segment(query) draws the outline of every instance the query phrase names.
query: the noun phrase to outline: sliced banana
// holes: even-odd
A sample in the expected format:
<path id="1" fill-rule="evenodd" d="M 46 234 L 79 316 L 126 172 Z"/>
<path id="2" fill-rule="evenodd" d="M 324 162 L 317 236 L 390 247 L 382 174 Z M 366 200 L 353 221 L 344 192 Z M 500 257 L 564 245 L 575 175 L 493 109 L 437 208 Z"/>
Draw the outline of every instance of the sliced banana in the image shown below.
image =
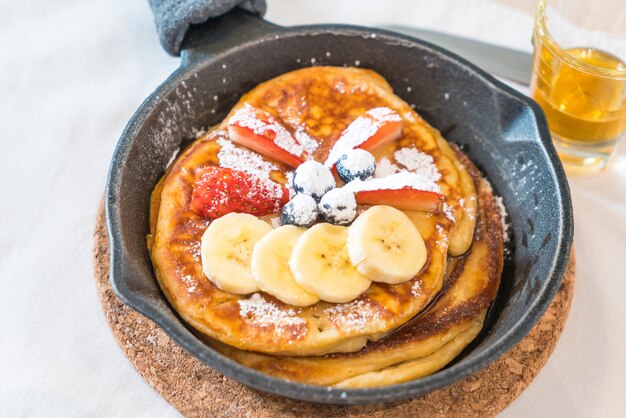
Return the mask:
<path id="1" fill-rule="evenodd" d="M 289 265 L 297 283 L 308 291 L 317 294 L 322 300 L 335 303 L 344 303 L 354 299 L 370 287 L 371 281 L 359 273 L 350 262 L 346 246 L 347 228 L 326 223 L 320 223 L 305 231 L 297 241 L 294 247 L 289 261 Z"/>
<path id="2" fill-rule="evenodd" d="M 289 260 L 296 242 L 304 232 L 304 229 L 291 225 L 284 225 L 270 232 L 264 236 L 255 244 L 251 262 L 252 274 L 261 290 L 274 296 L 285 303 L 298 306 L 306 306 L 314 304 L 319 301 L 319 297 L 315 294 L 307 291 L 296 282 L 289 266 Z"/>
<path id="3" fill-rule="evenodd" d="M 425 244 L 419 232 L 412 221 L 401 211 L 386 205 L 372 206 L 357 218 L 348 230 L 347 239 L 347 248 L 351 262 L 362 275 L 373 281 L 396 284 L 409 280 L 416 276 L 426 261 L 426 249 Z"/>
<path id="4" fill-rule="evenodd" d="M 250 214 L 230 213 L 213 221 L 202 235 L 201 254 L 203 271 L 207 278 L 213 282 L 216 286 L 225 291 L 237 294 L 248 294 L 260 290 L 251 272 L 251 260 L 254 246 L 263 236 L 272 231 L 272 227 L 267 223 Z"/>

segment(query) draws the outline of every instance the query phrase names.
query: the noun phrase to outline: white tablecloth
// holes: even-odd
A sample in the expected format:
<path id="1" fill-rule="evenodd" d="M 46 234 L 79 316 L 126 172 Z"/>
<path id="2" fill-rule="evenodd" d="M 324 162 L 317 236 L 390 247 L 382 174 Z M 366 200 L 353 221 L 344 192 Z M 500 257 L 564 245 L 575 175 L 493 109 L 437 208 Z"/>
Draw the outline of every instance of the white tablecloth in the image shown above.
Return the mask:
<path id="1" fill-rule="evenodd" d="M 178 60 L 167 56 L 159 46 L 146 0 L 18 1 L 0 0 L 0 179 L 0 344 L 0 416 L 178 416 L 177 412 L 145 383 L 120 351 L 102 315 L 93 280 L 91 253 L 93 224 L 113 148 L 125 124 L 144 97 L 178 65 Z M 599 416 L 623 416 L 626 406 L 625 305 L 626 276 L 622 262 L 626 256 L 626 155 L 622 151 L 610 172 L 592 178 L 570 179 L 576 215 L 576 245 L 578 268 L 574 301 L 565 332 L 553 356 L 532 385 L 501 415 L 506 417 Z M 270 0 L 268 19 L 283 24 L 335 22 L 380 25 L 392 23 L 432 28 L 530 51 L 531 16 L 485 1 L 454 2 L 450 1 L 312 1 Z"/>

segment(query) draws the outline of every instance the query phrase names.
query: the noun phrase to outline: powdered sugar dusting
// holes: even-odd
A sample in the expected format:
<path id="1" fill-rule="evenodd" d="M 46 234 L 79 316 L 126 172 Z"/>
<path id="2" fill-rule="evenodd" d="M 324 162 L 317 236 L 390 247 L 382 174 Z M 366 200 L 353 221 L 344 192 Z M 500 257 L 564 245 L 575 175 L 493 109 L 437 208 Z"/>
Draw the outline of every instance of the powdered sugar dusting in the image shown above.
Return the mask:
<path id="1" fill-rule="evenodd" d="M 413 147 L 405 147 L 394 152 L 394 159 L 399 165 L 392 163 L 388 158 L 384 157 L 378 162 L 374 177 L 379 178 L 383 178 L 398 173 L 406 173 L 411 172 L 419 175 L 427 181 L 433 183 L 437 182 L 441 178 L 441 174 L 434 163 L 432 156 L 424 153 Z"/>
<path id="2" fill-rule="evenodd" d="M 443 250 L 447 249 L 448 245 L 448 236 L 446 233 L 444 228 L 439 224 L 437 224 L 436 227 L 437 231 L 439 235 L 439 239 L 436 240 L 438 247 Z"/>
<path id="3" fill-rule="evenodd" d="M 319 143 L 307 133 L 304 127 L 298 127 L 295 132 L 296 139 L 303 148 L 307 153 L 311 154 L 319 148 Z"/>
<path id="4" fill-rule="evenodd" d="M 295 172 L 293 171 L 289 171 L 285 173 L 285 177 L 287 178 L 287 186 L 289 191 L 289 195 L 290 199 L 294 197 L 296 194 L 293 184 L 293 180 Z"/>
<path id="5" fill-rule="evenodd" d="M 399 172 L 385 177 L 375 178 L 364 181 L 357 179 L 349 183 L 344 187 L 353 192 L 379 190 L 397 190 L 405 188 L 441 193 L 440 187 L 430 179 L 416 173 L 404 172 Z"/>
<path id="6" fill-rule="evenodd" d="M 225 167 L 245 172 L 249 174 L 257 176 L 264 179 L 269 179 L 271 171 L 278 170 L 276 165 L 266 160 L 259 154 L 242 147 L 237 146 L 231 141 L 224 138 L 219 138 L 216 142 L 221 146 L 220 150 L 218 154 L 219 162 L 220 167 Z"/>
<path id="7" fill-rule="evenodd" d="M 493 189 L 490 183 L 486 178 L 482 178 L 482 186 L 486 188 L 489 192 L 493 193 Z"/>
<path id="8" fill-rule="evenodd" d="M 202 241 L 198 240 L 190 243 L 188 249 L 189 249 L 189 253 L 195 261 L 201 263 L 201 242 Z"/>
<path id="9" fill-rule="evenodd" d="M 509 231 L 510 225 L 506 221 L 508 214 L 505 206 L 504 205 L 502 197 L 498 196 L 494 196 L 495 203 L 498 209 L 501 220 L 503 233 L 503 239 L 505 243 L 509 241 Z"/>
<path id="10" fill-rule="evenodd" d="M 456 220 L 454 216 L 454 212 L 453 208 L 446 203 L 443 203 L 443 211 L 446 217 L 453 222 L 456 222 Z"/>
<path id="11" fill-rule="evenodd" d="M 417 297 L 423 294 L 422 287 L 422 283 L 420 279 L 416 279 L 411 287 L 411 294 L 415 297 Z"/>
<path id="12" fill-rule="evenodd" d="M 424 153 L 415 148 L 404 147 L 398 150 L 394 154 L 395 161 L 410 171 L 417 173 L 429 179 L 433 182 L 437 181 L 441 178 L 441 174 L 438 170 L 435 164 L 432 156 Z"/>
<path id="13" fill-rule="evenodd" d="M 390 162 L 389 158 L 384 157 L 379 161 L 378 161 L 376 166 L 376 170 L 373 177 L 380 178 L 385 177 L 402 171 L 402 169 L 396 165 Z"/>
<path id="14" fill-rule="evenodd" d="M 324 164 L 328 167 L 332 167 L 341 156 L 348 151 L 357 147 L 365 142 L 375 134 L 385 123 L 392 122 L 401 122 L 400 116 L 394 111 L 386 107 L 380 107 L 368 110 L 365 115 L 357 117 L 343 132 L 331 150 Z"/>
<path id="15" fill-rule="evenodd" d="M 329 315 L 329 320 L 342 330 L 346 332 L 366 332 L 370 329 L 379 327 L 383 319 L 382 315 L 375 305 L 368 301 L 359 299 L 348 303 L 342 304 L 338 304 L 323 311 Z"/>
<path id="16" fill-rule="evenodd" d="M 348 126 L 331 150 L 325 164 L 327 167 L 332 167 L 341 155 L 363 143 L 377 132 L 379 125 L 369 118 L 359 117 Z"/>
<path id="17" fill-rule="evenodd" d="M 198 288 L 196 280 L 191 276 L 189 275 L 183 275 L 182 274 L 181 279 L 187 286 L 187 293 L 192 294 L 199 290 L 198 289 Z"/>
<path id="18" fill-rule="evenodd" d="M 380 122 L 401 122 L 401 118 L 396 112 L 391 109 L 387 107 L 380 107 L 374 108 L 366 112 L 366 114 L 372 117 L 376 120 Z"/>
<path id="19" fill-rule="evenodd" d="M 474 195 L 468 197 L 468 199 L 471 203 L 472 205 L 466 206 L 466 203 L 464 199 L 459 199 L 459 203 L 464 210 L 466 216 L 472 221 L 476 219 L 476 209 L 473 205 L 472 207 L 473 204 L 477 199 L 478 198 Z"/>
<path id="20" fill-rule="evenodd" d="M 256 325 L 263 328 L 272 328 L 279 336 L 289 331 L 290 328 L 306 326 L 306 320 L 296 316 L 296 312 L 292 309 L 281 309 L 274 303 L 265 299 L 260 293 L 255 293 L 247 299 L 243 299 L 238 301 L 240 316 L 252 322 Z"/>
<path id="21" fill-rule="evenodd" d="M 494 200 L 500 216 L 502 225 L 504 243 L 508 242 L 509 236 L 510 225 L 506 222 L 508 215 L 506 208 L 501 197 L 494 194 Z M 486 178 L 482 178 L 482 185 L 492 193 L 493 193 L 493 189 L 490 182 Z M 507 250 L 505 246 L 505 254 Z"/>
<path id="22" fill-rule="evenodd" d="M 236 125 L 245 128 L 251 129 L 255 134 L 264 136 L 269 135 L 275 135 L 273 142 L 279 147 L 293 155 L 297 156 L 301 156 L 304 150 L 303 146 L 296 141 L 286 128 L 279 123 L 269 114 L 256 109 L 249 104 L 245 103 L 242 108 L 237 111 L 228 121 L 229 126 Z M 263 121 L 259 116 L 260 113 L 263 118 Z"/>

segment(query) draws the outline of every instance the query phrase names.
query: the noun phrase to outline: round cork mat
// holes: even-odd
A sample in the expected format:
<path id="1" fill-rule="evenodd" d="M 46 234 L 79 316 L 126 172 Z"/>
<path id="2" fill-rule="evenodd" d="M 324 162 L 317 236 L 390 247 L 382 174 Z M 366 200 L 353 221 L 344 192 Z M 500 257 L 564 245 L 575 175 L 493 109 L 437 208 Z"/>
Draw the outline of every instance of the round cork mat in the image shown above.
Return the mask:
<path id="1" fill-rule="evenodd" d="M 530 383 L 539 372 L 553 351 L 564 327 L 573 295 L 575 272 L 575 260 L 573 254 L 559 291 L 543 316 L 527 337 L 500 359 L 468 378 L 424 396 L 401 402 L 361 406 L 338 406 L 320 405 L 297 401 L 259 392 L 219 374 L 182 349 L 154 323 L 123 304 L 112 291 L 109 281 L 109 244 L 103 208 L 101 204 L 94 233 L 94 247 L 93 251 L 96 285 L 105 316 L 122 350 L 140 374 L 151 386 L 184 415 L 189 417 L 204 416 L 302 417 L 309 416 L 340 417 L 377 417 L 381 416 L 408 417 L 487 417 L 495 415 L 509 405 Z"/>

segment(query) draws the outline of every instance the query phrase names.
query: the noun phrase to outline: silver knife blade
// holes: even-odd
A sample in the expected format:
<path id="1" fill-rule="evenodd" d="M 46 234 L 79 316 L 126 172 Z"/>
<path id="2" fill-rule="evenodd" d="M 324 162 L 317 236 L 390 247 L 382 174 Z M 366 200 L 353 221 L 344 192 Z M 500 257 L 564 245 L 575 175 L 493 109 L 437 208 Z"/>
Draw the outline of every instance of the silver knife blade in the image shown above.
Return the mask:
<path id="1" fill-rule="evenodd" d="M 391 25 L 384 28 L 394 31 L 419 38 L 448 50 L 466 59 L 490 73 L 528 86 L 530 84 L 532 61 L 532 54 L 525 52 L 507 48 L 470 39 L 463 38 L 435 31 L 402 26 Z"/>

